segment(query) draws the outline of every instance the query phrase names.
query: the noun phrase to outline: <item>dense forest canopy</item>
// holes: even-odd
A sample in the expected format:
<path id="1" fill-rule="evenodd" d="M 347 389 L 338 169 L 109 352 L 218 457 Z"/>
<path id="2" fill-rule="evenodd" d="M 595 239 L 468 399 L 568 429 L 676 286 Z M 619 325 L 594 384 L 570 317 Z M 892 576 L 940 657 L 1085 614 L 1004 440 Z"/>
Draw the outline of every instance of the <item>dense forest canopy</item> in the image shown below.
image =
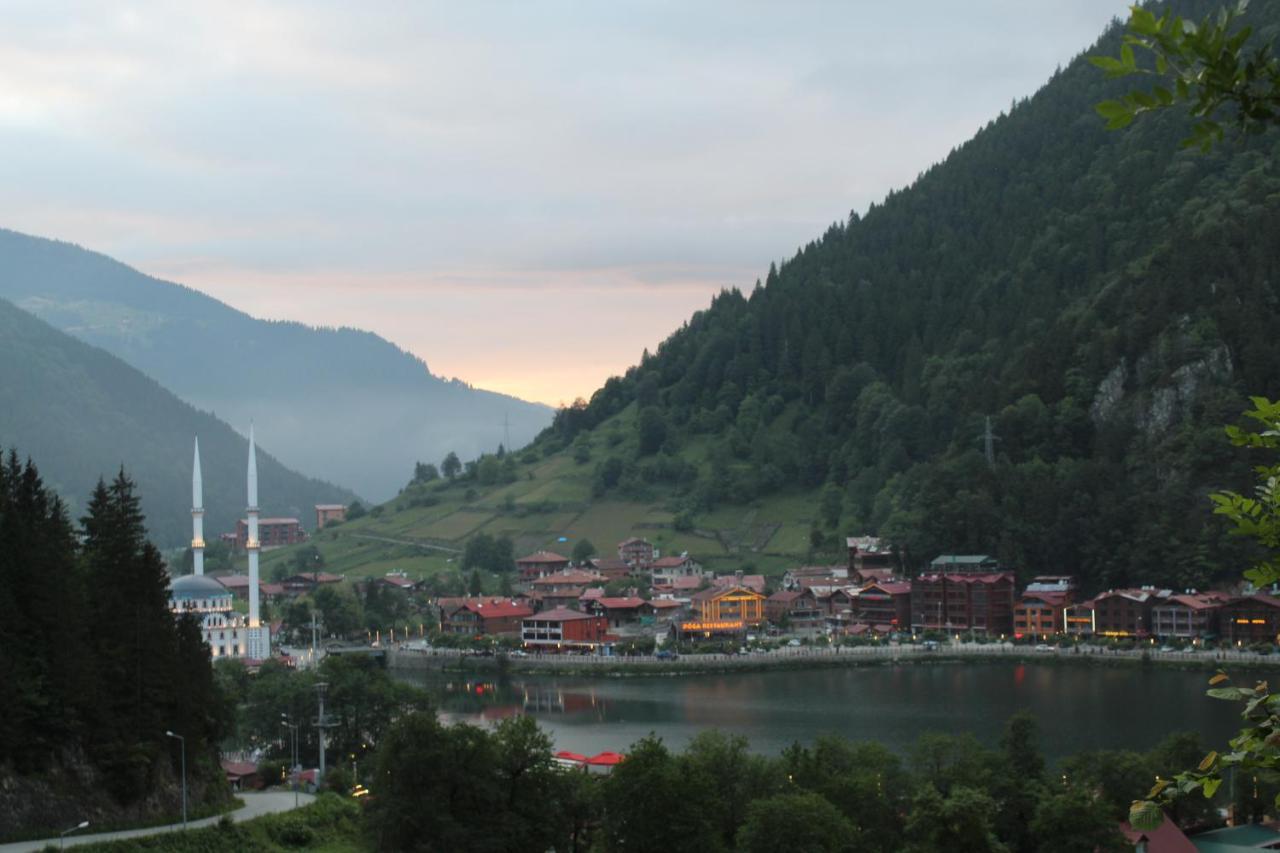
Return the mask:
<path id="1" fill-rule="evenodd" d="M 539 441 L 552 447 L 590 440 L 592 430 L 628 407 L 637 409 L 637 454 L 601 461 L 601 491 L 622 490 L 639 480 L 668 482 L 677 509 L 694 516 L 725 502 L 746 503 L 763 494 L 822 488 L 833 533 L 876 532 L 893 540 L 913 568 L 941 552 L 990 552 L 1024 574 L 1075 572 L 1089 589 L 1136 582 L 1195 587 L 1238 576 L 1242 548 L 1211 520 L 1205 498 L 1210 489 L 1247 483 L 1248 471 L 1223 438 L 1221 424 L 1237 420 L 1250 392 L 1263 393 L 1280 377 L 1280 245 L 1266 237 L 1280 232 L 1278 133 L 1231 141 L 1206 156 L 1181 150 L 1186 118 L 1173 109 L 1121 134 L 1108 133 L 1092 107 L 1121 90 L 1080 58 L 903 190 L 833 226 L 749 291 L 726 290 L 626 374 L 610 380 L 588 401 L 563 410 Z M 1251 13 L 1263 39 L 1276 33 L 1280 9 L 1273 3 Z M 711 456 L 692 471 L 681 450 L 704 437 L 711 438 Z M 1117 53 L 1120 31 L 1113 27 L 1091 53 Z M 982 437 L 991 418 L 993 458 L 988 465 Z"/>

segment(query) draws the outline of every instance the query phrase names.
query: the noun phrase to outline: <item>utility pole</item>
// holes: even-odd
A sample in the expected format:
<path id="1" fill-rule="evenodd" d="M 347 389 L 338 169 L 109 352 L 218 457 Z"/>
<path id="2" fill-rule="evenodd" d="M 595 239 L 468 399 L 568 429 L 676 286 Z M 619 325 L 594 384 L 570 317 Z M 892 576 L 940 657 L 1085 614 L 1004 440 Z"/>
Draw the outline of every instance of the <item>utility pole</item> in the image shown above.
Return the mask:
<path id="1" fill-rule="evenodd" d="M 312 724 L 319 730 L 319 763 L 316 784 L 317 790 L 322 785 L 326 767 L 326 750 L 325 729 L 338 725 L 325 712 L 324 703 L 326 691 L 329 685 L 325 682 L 321 682 L 314 685 L 318 695 L 318 715 Z"/>
<path id="2" fill-rule="evenodd" d="M 990 416 L 985 416 L 985 427 L 981 437 L 984 443 L 984 451 L 987 463 L 989 467 L 994 468 L 994 442 L 1002 439 L 993 433 L 992 429 Z"/>

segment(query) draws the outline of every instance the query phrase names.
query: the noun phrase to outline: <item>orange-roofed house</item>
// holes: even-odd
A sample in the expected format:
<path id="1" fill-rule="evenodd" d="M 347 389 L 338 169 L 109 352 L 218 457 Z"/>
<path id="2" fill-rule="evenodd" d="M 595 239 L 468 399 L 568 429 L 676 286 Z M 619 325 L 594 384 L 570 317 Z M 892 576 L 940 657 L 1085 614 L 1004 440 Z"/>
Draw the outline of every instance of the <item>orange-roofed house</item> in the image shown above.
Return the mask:
<path id="1" fill-rule="evenodd" d="M 649 567 L 654 561 L 654 546 L 644 538 L 631 537 L 619 543 L 617 550 L 619 559 L 636 569 L 643 569 Z"/>
<path id="2" fill-rule="evenodd" d="M 522 620 L 521 638 L 526 648 L 538 651 L 595 651 L 601 646 L 613 641 L 606 617 L 589 614 L 564 608 L 556 608 L 526 617 Z"/>
<path id="3" fill-rule="evenodd" d="M 568 568 L 570 561 L 567 557 L 549 551 L 539 551 L 533 554 L 517 559 L 515 563 L 521 581 L 531 581 L 549 574 L 561 571 Z"/>
<path id="4" fill-rule="evenodd" d="M 450 611 L 440 623 L 443 632 L 471 636 L 517 636 L 520 631 L 522 620 L 532 615 L 533 611 L 528 605 L 509 599 L 486 600 L 482 599 L 471 599 Z"/>
<path id="5" fill-rule="evenodd" d="M 647 601 L 634 595 L 625 597 L 603 597 L 592 600 L 588 606 L 589 612 L 605 616 L 611 628 L 618 628 L 639 624 L 643 621 L 651 621 L 656 609 Z"/>

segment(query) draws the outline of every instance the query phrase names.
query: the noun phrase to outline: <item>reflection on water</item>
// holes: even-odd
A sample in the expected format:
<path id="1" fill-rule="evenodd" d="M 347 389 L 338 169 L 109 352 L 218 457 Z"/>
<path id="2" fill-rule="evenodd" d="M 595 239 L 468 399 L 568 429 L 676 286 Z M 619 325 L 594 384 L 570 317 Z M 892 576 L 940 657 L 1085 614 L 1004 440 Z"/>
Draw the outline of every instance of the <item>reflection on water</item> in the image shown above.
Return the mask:
<path id="1" fill-rule="evenodd" d="M 1150 748 L 1170 731 L 1194 731 L 1209 745 L 1224 741 L 1238 724 L 1237 706 L 1204 698 L 1207 673 L 1162 668 L 1077 666 L 994 662 L 679 676 L 592 679 L 518 676 L 503 681 L 490 676 L 414 679 L 432 691 L 445 719 L 483 724 L 520 714 L 531 714 L 554 738 L 557 748 L 590 754 L 606 750 L 621 751 L 652 731 L 679 749 L 700 731 L 712 727 L 747 736 L 755 750 L 775 754 L 794 741 L 810 742 L 823 732 L 879 741 L 901 752 L 923 731 L 971 732 L 987 744 L 996 745 L 1005 720 L 1017 710 L 1031 710 L 1041 721 L 1042 748 L 1051 760 L 1089 748 Z"/>

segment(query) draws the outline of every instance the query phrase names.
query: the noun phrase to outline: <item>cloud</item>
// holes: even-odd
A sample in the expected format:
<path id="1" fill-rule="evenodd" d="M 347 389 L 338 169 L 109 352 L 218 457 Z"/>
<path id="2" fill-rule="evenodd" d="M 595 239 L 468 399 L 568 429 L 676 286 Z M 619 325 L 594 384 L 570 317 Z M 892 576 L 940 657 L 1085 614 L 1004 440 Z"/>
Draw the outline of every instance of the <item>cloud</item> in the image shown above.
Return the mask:
<path id="1" fill-rule="evenodd" d="M 775 3 L 228 3 L 26 4 L 8 9 L 0 41 L 0 215 L 3 225 L 81 243 L 149 271 L 205 288 L 244 308 L 319 322 L 342 322 L 358 304 L 360 322 L 480 385 L 489 375 L 517 394 L 524 369 L 541 390 L 561 381 L 563 398 L 590 394 L 596 373 L 565 366 L 581 359 L 584 330 L 617 328 L 616 310 L 644 320 L 643 330 L 599 342 L 609 352 L 591 360 L 617 373 L 726 284 L 747 287 L 774 261 L 913 178 L 1089 44 L 1124 1 L 1076 0 L 1032 6 L 1005 0 L 960 5 L 933 0 L 903 10 L 883 4 Z M 543 330 L 535 370 L 527 353 L 505 371 L 460 337 L 491 338 L 494 326 L 470 309 L 499 292 L 511 295 L 495 308 L 535 317 Z M 441 299 L 458 304 L 450 334 L 409 334 L 404 311 L 441 312 Z M 483 352 L 508 352 L 506 342 L 493 342 Z M 647 292 L 654 307 L 629 301 Z"/>

